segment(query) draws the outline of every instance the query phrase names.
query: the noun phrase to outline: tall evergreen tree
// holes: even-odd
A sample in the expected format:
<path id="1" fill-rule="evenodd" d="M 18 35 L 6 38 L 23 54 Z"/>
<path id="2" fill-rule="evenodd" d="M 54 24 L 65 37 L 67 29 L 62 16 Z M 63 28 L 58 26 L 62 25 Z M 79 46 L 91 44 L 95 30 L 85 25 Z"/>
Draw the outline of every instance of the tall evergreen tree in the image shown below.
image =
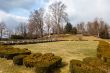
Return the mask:
<path id="1" fill-rule="evenodd" d="M 67 23 L 65 27 L 65 33 L 72 33 L 72 24 L 68 22 Z"/>

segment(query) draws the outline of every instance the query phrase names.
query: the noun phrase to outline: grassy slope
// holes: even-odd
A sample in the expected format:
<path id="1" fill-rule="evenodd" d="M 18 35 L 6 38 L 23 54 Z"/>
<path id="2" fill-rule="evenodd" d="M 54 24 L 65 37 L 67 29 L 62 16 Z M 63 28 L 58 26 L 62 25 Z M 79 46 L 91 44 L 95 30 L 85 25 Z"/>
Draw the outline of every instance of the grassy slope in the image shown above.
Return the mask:
<path id="1" fill-rule="evenodd" d="M 59 35 L 51 35 L 51 37 L 56 39 L 59 40 L 80 40 L 78 39 L 82 38 L 82 40 L 91 40 L 89 41 L 94 40 L 99 40 L 101 39 L 93 36 L 87 36 L 77 35 L 65 34 L 61 34 Z M 47 39 L 45 36 L 44 39 Z"/>

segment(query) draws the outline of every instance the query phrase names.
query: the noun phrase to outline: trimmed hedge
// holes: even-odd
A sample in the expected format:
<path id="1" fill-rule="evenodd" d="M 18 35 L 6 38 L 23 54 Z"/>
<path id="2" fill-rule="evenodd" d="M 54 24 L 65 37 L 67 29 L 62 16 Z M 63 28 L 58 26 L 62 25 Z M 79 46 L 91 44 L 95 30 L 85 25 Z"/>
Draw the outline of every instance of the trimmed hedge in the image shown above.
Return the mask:
<path id="1" fill-rule="evenodd" d="M 35 53 L 33 54 L 32 54 L 23 59 L 23 64 L 27 67 L 34 67 L 37 61 L 39 61 L 41 60 L 37 58 L 43 55 L 40 53 Z"/>
<path id="2" fill-rule="evenodd" d="M 82 61 L 76 60 L 71 60 L 70 63 L 70 73 L 107 73 L 105 71 L 100 69 L 96 67 L 92 67 L 91 65 L 86 64 Z"/>
<path id="3" fill-rule="evenodd" d="M 61 65 L 62 59 L 61 58 L 57 56 L 49 57 L 46 59 L 45 60 L 46 56 L 45 58 L 44 55 L 42 60 L 37 62 L 35 66 L 36 70 L 37 73 L 48 73 L 52 71 L 50 70 L 54 70 L 52 69 L 59 67 L 57 66 Z"/>
<path id="4" fill-rule="evenodd" d="M 9 59 L 13 59 L 14 56 L 21 55 L 27 55 L 31 54 L 31 51 L 26 49 L 12 48 L 14 47 L 6 46 L 1 46 L 0 49 L 0 57 L 3 58 Z"/>
<path id="5" fill-rule="evenodd" d="M 49 57 L 56 56 L 52 53 L 46 53 L 42 56 Z"/>
<path id="6" fill-rule="evenodd" d="M 15 56 L 13 59 L 13 63 L 17 65 L 23 65 L 23 59 L 29 55 L 17 55 L 19 56 Z"/>
<path id="7" fill-rule="evenodd" d="M 100 59 L 93 57 L 86 57 L 88 58 L 84 58 L 83 61 L 84 63 L 89 65 L 93 67 L 96 67 L 100 66 L 104 64 Z"/>
<path id="8" fill-rule="evenodd" d="M 31 54 L 31 51 L 27 49 L 22 49 L 16 48 L 9 46 L 0 46 L 0 57 L 3 58 L 9 59 L 13 59 L 13 63 L 17 65 L 25 65 L 27 67 L 35 67 L 37 73 L 48 73 L 55 68 L 57 68 L 60 64 L 61 66 L 62 58 L 58 56 L 56 56 L 52 53 L 46 53 L 42 55 L 41 53 L 35 53 Z"/>
<path id="9" fill-rule="evenodd" d="M 70 63 L 70 72 L 73 73 L 108 73 L 107 70 L 108 70 L 108 66 L 110 63 L 110 44 L 108 42 L 104 41 L 100 40 L 102 41 L 99 41 L 99 44 L 97 50 L 97 58 L 88 57 L 84 59 L 82 60 L 84 61 L 75 60 L 71 60 Z"/>
<path id="10" fill-rule="evenodd" d="M 107 52 L 108 51 L 110 51 L 110 44 L 108 42 L 104 41 L 99 41 L 99 43 L 97 51 L 99 53 L 103 53 L 103 54 Z"/>
<path id="11" fill-rule="evenodd" d="M 97 57 L 103 61 L 103 62 L 110 63 L 110 44 L 108 42 L 104 41 L 99 41 L 99 45 L 97 51 Z"/>
<path id="12" fill-rule="evenodd" d="M 35 53 L 37 54 L 32 54 L 28 56 L 23 59 L 23 62 L 26 67 L 35 67 L 36 68 L 36 72 L 39 73 L 47 73 L 51 71 L 53 69 L 59 66 L 60 64 L 61 66 L 62 58 L 58 56 L 56 56 L 52 53 L 47 53 L 43 55 L 40 53 Z"/>
<path id="13" fill-rule="evenodd" d="M 81 67 L 83 63 L 81 62 L 83 61 L 77 60 L 71 60 L 70 63 L 70 72 L 73 73 L 75 72 L 76 65 L 78 67 Z"/>

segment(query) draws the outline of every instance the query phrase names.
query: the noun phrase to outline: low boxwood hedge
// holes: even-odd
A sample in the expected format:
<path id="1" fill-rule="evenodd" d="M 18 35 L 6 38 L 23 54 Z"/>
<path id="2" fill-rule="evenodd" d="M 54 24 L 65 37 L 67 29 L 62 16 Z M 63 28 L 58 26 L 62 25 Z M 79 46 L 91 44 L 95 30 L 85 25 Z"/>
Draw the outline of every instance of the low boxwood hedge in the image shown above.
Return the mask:
<path id="1" fill-rule="evenodd" d="M 96 67 L 101 66 L 104 64 L 101 60 L 95 57 L 86 57 L 88 58 L 84 58 L 83 61 L 84 63 L 89 65 L 90 66 Z"/>
<path id="2" fill-rule="evenodd" d="M 83 62 L 79 60 L 74 60 L 74 59 L 70 61 L 70 71 L 71 73 L 75 73 L 76 67 L 81 67 L 83 63 Z"/>
<path id="3" fill-rule="evenodd" d="M 82 61 L 76 60 L 71 60 L 70 63 L 70 73 L 107 73 L 107 72 L 103 70 L 96 67 L 90 66 L 92 65 L 87 64 Z M 88 61 L 87 59 L 84 60 L 88 63 Z M 86 61 L 86 60 L 87 60 L 87 61 Z"/>
<path id="4" fill-rule="evenodd" d="M 108 42 L 104 41 L 99 41 L 99 44 L 97 50 L 97 57 L 103 61 L 103 62 L 110 63 L 110 59 L 109 61 L 110 57 L 110 44 Z"/>
<path id="5" fill-rule="evenodd" d="M 47 53 L 43 55 L 40 53 L 35 53 L 37 54 L 32 54 L 28 56 L 23 59 L 23 62 L 26 67 L 35 67 L 36 68 L 36 72 L 39 73 L 49 73 L 50 71 L 51 70 L 59 66 L 60 64 L 61 66 L 62 58 L 58 56 L 56 56 L 52 53 Z"/>
<path id="6" fill-rule="evenodd" d="M 27 55 L 31 54 L 31 51 L 26 49 L 12 48 L 14 47 L 6 46 L 1 46 L 0 49 L 0 57 L 3 58 L 9 59 L 13 59 L 14 56 L 21 55 Z"/>
<path id="7" fill-rule="evenodd" d="M 13 59 L 13 63 L 17 65 L 23 65 L 23 59 L 29 55 L 17 55 L 19 56 L 15 56 Z"/>
<path id="8" fill-rule="evenodd" d="M 50 70 L 54 70 L 52 69 L 59 67 L 57 66 L 61 65 L 62 60 L 61 57 L 55 56 L 51 57 L 49 59 L 49 57 L 46 59 L 43 58 L 40 62 L 39 60 L 35 65 L 36 71 L 38 73 L 48 73 L 52 71 Z"/>
<path id="9" fill-rule="evenodd" d="M 31 54 L 31 51 L 27 49 L 22 49 L 16 48 L 9 46 L 0 46 L 0 57 L 3 58 L 9 59 L 13 59 L 13 63 L 17 65 L 25 65 L 27 67 L 35 67 L 37 73 L 48 73 L 55 68 L 57 68 L 60 64 L 61 66 L 62 58 L 58 56 L 56 56 L 52 53 L 47 53 L 43 54 L 39 53 L 35 53 Z"/>
<path id="10" fill-rule="evenodd" d="M 43 55 L 40 53 L 35 53 L 33 54 L 32 54 L 23 59 L 23 64 L 27 67 L 34 67 L 37 61 L 40 61 L 40 59 L 37 59 L 41 56 Z"/>

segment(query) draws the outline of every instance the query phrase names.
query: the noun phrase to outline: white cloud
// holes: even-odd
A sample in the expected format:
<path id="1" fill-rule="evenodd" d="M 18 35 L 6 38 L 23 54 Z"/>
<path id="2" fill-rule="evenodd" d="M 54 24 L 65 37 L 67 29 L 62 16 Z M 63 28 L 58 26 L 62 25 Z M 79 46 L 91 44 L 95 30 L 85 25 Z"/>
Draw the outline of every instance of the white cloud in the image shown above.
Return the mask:
<path id="1" fill-rule="evenodd" d="M 0 9 L 8 12 L 9 11 L 12 9 L 20 8 L 27 9 L 27 10 L 31 9 L 31 7 L 35 4 L 37 4 L 35 3 L 39 0 L 0 0 Z"/>
<path id="2" fill-rule="evenodd" d="M 97 17 L 99 18 L 103 18 L 103 20 L 104 20 L 109 23 L 110 23 L 109 19 L 110 20 L 109 12 L 110 14 L 110 7 L 109 9 L 110 5 L 110 0 L 49 0 L 50 2 L 49 1 L 48 6 L 51 2 L 56 1 L 61 1 L 67 6 L 67 10 L 66 11 L 69 15 L 70 19 L 73 24 L 79 23 L 83 21 L 86 22 L 92 20 Z"/>
<path id="3" fill-rule="evenodd" d="M 110 7 L 109 9 L 110 5 L 110 0 L 59 0 L 62 1 L 67 7 L 66 11 L 69 15 L 69 18 L 72 23 L 75 24 L 79 23 L 83 21 L 86 22 L 92 20 L 97 17 L 102 18 L 108 23 L 110 23 Z M 28 20 L 26 19 L 28 18 L 24 16 L 28 16 L 27 14 L 29 13 L 27 12 L 33 9 L 34 8 L 30 6 L 34 6 L 35 9 L 39 8 L 38 7 L 42 7 L 44 6 L 44 8 L 48 8 L 48 7 L 51 3 L 55 1 L 60 1 L 58 0 L 39 0 L 41 1 L 37 0 L 9 0 L 11 1 L 5 0 L 0 0 L 0 21 L 2 20 L 6 22 L 8 26 L 13 27 L 15 27 L 17 23 L 18 24 L 20 22 Z M 26 10 L 25 12 L 24 10 L 24 13 L 22 9 Z M 21 8 L 21 10 L 19 10 L 17 9 Z M 37 4 L 39 6 L 37 7 Z M 15 9 L 14 11 L 12 10 Z M 20 15 L 22 16 L 17 16 Z M 19 14 L 17 15 L 15 14 Z M 40 3 L 40 6 L 39 5 Z M 17 10 L 19 11 L 16 11 Z M 12 13 L 14 14 L 11 14 Z"/>
<path id="4" fill-rule="evenodd" d="M 15 15 L 7 13 L 3 11 L 0 11 L 0 21 L 4 21 L 10 29 L 15 28 L 20 22 L 24 22 L 27 21 L 27 18 L 25 17 Z"/>

